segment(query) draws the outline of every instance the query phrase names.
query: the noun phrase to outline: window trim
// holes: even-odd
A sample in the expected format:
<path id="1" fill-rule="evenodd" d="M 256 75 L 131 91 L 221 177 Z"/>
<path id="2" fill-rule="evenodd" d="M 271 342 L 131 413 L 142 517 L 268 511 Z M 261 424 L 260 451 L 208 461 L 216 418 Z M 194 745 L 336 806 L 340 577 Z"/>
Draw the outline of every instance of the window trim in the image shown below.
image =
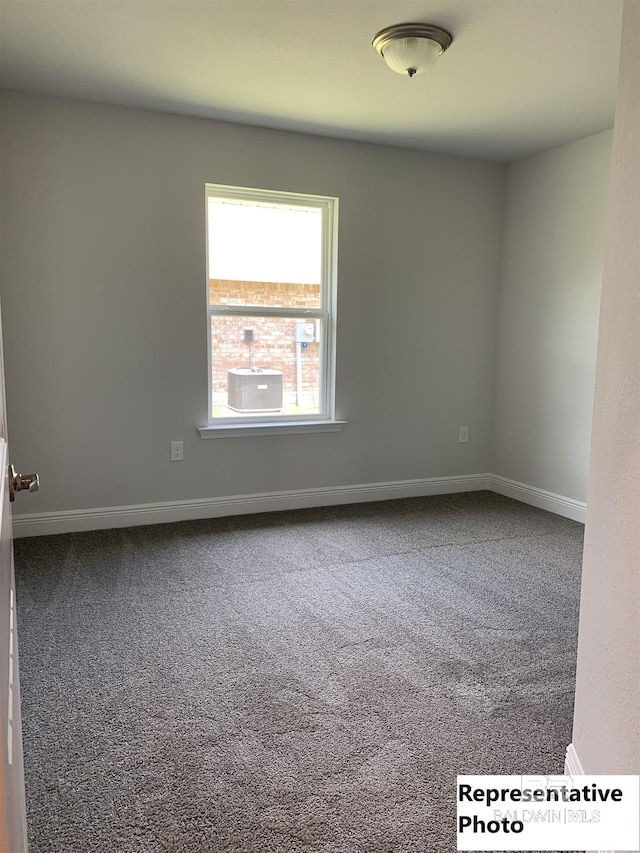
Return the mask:
<path id="1" fill-rule="evenodd" d="M 207 183 L 205 187 L 206 295 L 207 349 L 207 378 L 208 396 L 207 425 L 199 428 L 200 438 L 227 437 L 233 435 L 258 435 L 300 432 L 338 431 L 345 422 L 335 420 L 336 319 L 337 295 L 337 254 L 338 198 L 334 197 L 230 186 Z M 208 202 L 210 198 L 225 198 L 310 208 L 319 208 L 322 212 L 322 250 L 321 299 L 319 308 L 300 308 L 267 306 L 225 305 L 210 305 Z M 321 320 L 323 331 L 320 350 L 319 379 L 319 411 L 308 414 L 263 414 L 213 417 L 211 318 L 215 316 L 280 317 Z"/>
<path id="2" fill-rule="evenodd" d="M 238 437 L 249 435 L 255 436 L 333 432 L 340 432 L 348 422 L 343 420 L 318 420 L 314 421 L 300 421 L 296 422 L 286 421 L 271 423 L 264 422 L 247 424 L 218 424 L 197 428 L 201 439 Z"/>

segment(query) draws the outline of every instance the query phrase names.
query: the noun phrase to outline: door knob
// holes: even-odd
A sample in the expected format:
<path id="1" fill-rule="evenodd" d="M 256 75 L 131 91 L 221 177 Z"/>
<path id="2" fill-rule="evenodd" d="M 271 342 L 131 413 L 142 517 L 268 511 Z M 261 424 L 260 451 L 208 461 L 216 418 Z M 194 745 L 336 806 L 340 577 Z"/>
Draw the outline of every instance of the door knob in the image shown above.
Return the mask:
<path id="1" fill-rule="evenodd" d="M 31 493 L 39 490 L 39 476 L 36 474 L 27 474 L 25 475 L 17 474 L 13 465 L 9 465 L 9 493 L 10 501 L 15 501 L 15 492 L 27 490 Z"/>

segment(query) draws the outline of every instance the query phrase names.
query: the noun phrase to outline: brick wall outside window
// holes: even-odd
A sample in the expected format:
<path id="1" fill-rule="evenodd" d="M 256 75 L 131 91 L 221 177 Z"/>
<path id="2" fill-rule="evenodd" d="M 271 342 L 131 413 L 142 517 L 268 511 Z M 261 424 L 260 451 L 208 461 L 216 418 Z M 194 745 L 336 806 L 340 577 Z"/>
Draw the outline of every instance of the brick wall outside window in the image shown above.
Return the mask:
<path id="1" fill-rule="evenodd" d="M 244 329 L 253 328 L 253 367 L 275 369 L 283 371 L 283 390 L 286 400 L 290 402 L 296 393 L 296 358 L 295 325 L 301 319 L 275 318 L 213 316 L 212 321 L 212 388 L 215 398 L 227 392 L 227 373 L 229 369 L 249 367 L 249 345 L 244 340 Z M 282 306 L 319 308 L 320 285 L 270 282 L 256 282 L 210 279 L 209 290 L 211 304 L 239 304 L 284 307 Z M 302 389 L 305 405 L 317 405 L 319 377 L 319 342 L 310 342 L 301 350 L 302 370 Z"/>

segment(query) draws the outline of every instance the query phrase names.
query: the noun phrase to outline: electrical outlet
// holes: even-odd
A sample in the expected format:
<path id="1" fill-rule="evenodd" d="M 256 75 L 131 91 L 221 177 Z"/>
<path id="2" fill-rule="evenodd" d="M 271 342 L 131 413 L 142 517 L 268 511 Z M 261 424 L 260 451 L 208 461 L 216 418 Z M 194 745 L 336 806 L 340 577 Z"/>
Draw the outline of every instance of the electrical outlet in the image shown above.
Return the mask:
<path id="1" fill-rule="evenodd" d="M 459 429 L 459 440 L 458 438 L 459 443 L 467 443 L 469 440 L 469 426 L 461 426 Z"/>
<path id="2" fill-rule="evenodd" d="M 183 441 L 171 441 L 170 446 L 170 457 L 171 461 L 183 461 L 184 457 L 183 450 Z"/>

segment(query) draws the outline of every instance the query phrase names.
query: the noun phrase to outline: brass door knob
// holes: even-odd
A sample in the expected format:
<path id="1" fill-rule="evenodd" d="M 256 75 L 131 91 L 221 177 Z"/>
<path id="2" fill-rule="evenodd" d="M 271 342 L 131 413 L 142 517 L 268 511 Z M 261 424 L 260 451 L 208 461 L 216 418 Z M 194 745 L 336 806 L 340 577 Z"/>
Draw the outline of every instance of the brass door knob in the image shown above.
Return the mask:
<path id="1" fill-rule="evenodd" d="M 36 474 L 17 474 L 13 465 L 9 465 L 9 496 L 12 503 L 15 499 L 15 493 L 19 491 L 25 491 L 34 492 L 39 490 L 39 476 Z"/>

